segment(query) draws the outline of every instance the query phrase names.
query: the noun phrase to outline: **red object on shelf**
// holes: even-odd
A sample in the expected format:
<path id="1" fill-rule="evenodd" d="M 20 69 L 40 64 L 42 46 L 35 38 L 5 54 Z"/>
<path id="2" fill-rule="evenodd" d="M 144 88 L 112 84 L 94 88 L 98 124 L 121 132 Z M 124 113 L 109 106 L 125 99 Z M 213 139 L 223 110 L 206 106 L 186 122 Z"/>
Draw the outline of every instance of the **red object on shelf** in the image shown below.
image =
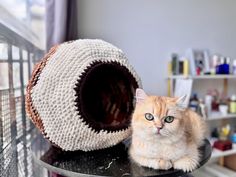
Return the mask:
<path id="1" fill-rule="evenodd" d="M 196 75 L 200 75 L 201 73 L 201 69 L 202 68 L 198 67 L 196 69 Z"/>
<path id="2" fill-rule="evenodd" d="M 221 140 L 217 140 L 219 141 L 215 141 L 213 147 L 220 150 L 224 151 L 232 149 L 232 142 L 228 140 L 223 141 Z"/>

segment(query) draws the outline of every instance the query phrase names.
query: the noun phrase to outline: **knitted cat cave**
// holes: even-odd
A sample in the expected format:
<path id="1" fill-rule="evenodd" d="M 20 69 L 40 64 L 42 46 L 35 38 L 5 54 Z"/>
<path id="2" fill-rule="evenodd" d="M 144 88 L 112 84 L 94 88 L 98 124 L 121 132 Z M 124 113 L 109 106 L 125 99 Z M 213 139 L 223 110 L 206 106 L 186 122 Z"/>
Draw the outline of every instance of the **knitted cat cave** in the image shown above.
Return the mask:
<path id="1" fill-rule="evenodd" d="M 141 87 L 141 81 L 121 50 L 110 44 L 101 40 L 76 40 L 53 47 L 49 52 L 35 67 L 31 78 L 27 87 L 26 100 L 26 109 L 27 113 L 36 126 L 43 134 L 50 141 L 55 145 L 65 150 L 73 151 L 78 150 L 88 151 L 110 147 L 120 142 L 129 136 L 131 132 L 129 125 L 132 112 L 134 108 L 133 101 L 136 88 Z"/>

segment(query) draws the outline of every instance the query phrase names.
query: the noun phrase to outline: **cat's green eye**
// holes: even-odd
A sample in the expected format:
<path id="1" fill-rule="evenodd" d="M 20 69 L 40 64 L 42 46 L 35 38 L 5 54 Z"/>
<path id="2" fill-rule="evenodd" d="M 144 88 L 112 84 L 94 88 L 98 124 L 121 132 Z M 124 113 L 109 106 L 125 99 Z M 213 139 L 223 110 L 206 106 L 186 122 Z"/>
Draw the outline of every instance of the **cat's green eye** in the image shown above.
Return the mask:
<path id="1" fill-rule="evenodd" d="M 164 122 L 169 123 L 173 122 L 174 118 L 173 116 L 167 116 L 164 118 Z"/>
<path id="2" fill-rule="evenodd" d="M 145 113 L 145 118 L 150 121 L 154 120 L 154 116 L 150 113 Z"/>

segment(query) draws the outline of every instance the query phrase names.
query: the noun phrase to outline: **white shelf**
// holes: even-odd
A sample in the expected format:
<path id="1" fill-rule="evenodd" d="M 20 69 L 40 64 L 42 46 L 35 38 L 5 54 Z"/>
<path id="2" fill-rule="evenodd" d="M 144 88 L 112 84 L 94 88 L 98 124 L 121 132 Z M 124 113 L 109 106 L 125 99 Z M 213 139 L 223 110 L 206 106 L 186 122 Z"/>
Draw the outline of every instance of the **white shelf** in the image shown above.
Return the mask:
<path id="1" fill-rule="evenodd" d="M 190 75 L 171 75 L 173 76 L 169 76 L 168 79 L 236 79 L 236 75 L 198 75 L 194 76 Z"/>
<path id="2" fill-rule="evenodd" d="M 206 173 L 211 175 L 215 177 L 236 177 L 235 171 L 229 169 L 225 167 L 212 163 L 214 164 L 210 164 L 203 167 L 203 169 Z"/>
<path id="3" fill-rule="evenodd" d="M 208 121 L 215 120 L 228 119 L 232 118 L 236 118 L 236 114 L 228 113 L 230 114 L 224 115 L 219 112 L 212 112 L 208 117 L 206 120 Z"/>
<path id="4" fill-rule="evenodd" d="M 233 148 L 230 150 L 222 151 L 215 148 L 212 149 L 212 153 L 211 158 L 216 158 L 225 156 L 229 155 L 236 154 L 236 144 L 233 144 Z"/>

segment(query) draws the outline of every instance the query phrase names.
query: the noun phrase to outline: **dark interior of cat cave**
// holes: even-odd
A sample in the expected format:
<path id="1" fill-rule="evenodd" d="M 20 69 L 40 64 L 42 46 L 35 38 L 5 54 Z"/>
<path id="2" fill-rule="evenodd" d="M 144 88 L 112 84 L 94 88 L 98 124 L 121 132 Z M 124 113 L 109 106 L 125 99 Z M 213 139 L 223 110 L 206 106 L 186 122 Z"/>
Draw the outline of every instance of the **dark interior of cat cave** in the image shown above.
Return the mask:
<path id="1" fill-rule="evenodd" d="M 104 130 L 113 131 L 125 129 L 129 126 L 132 114 L 134 107 L 134 97 L 135 91 L 138 86 L 138 84 L 135 78 L 125 66 L 121 66 L 118 62 L 113 62 L 105 63 L 100 61 L 94 63 L 89 67 L 83 73 L 75 87 L 76 94 L 76 98 L 75 100 L 78 113 L 84 120 L 88 125 L 96 131 Z"/>

